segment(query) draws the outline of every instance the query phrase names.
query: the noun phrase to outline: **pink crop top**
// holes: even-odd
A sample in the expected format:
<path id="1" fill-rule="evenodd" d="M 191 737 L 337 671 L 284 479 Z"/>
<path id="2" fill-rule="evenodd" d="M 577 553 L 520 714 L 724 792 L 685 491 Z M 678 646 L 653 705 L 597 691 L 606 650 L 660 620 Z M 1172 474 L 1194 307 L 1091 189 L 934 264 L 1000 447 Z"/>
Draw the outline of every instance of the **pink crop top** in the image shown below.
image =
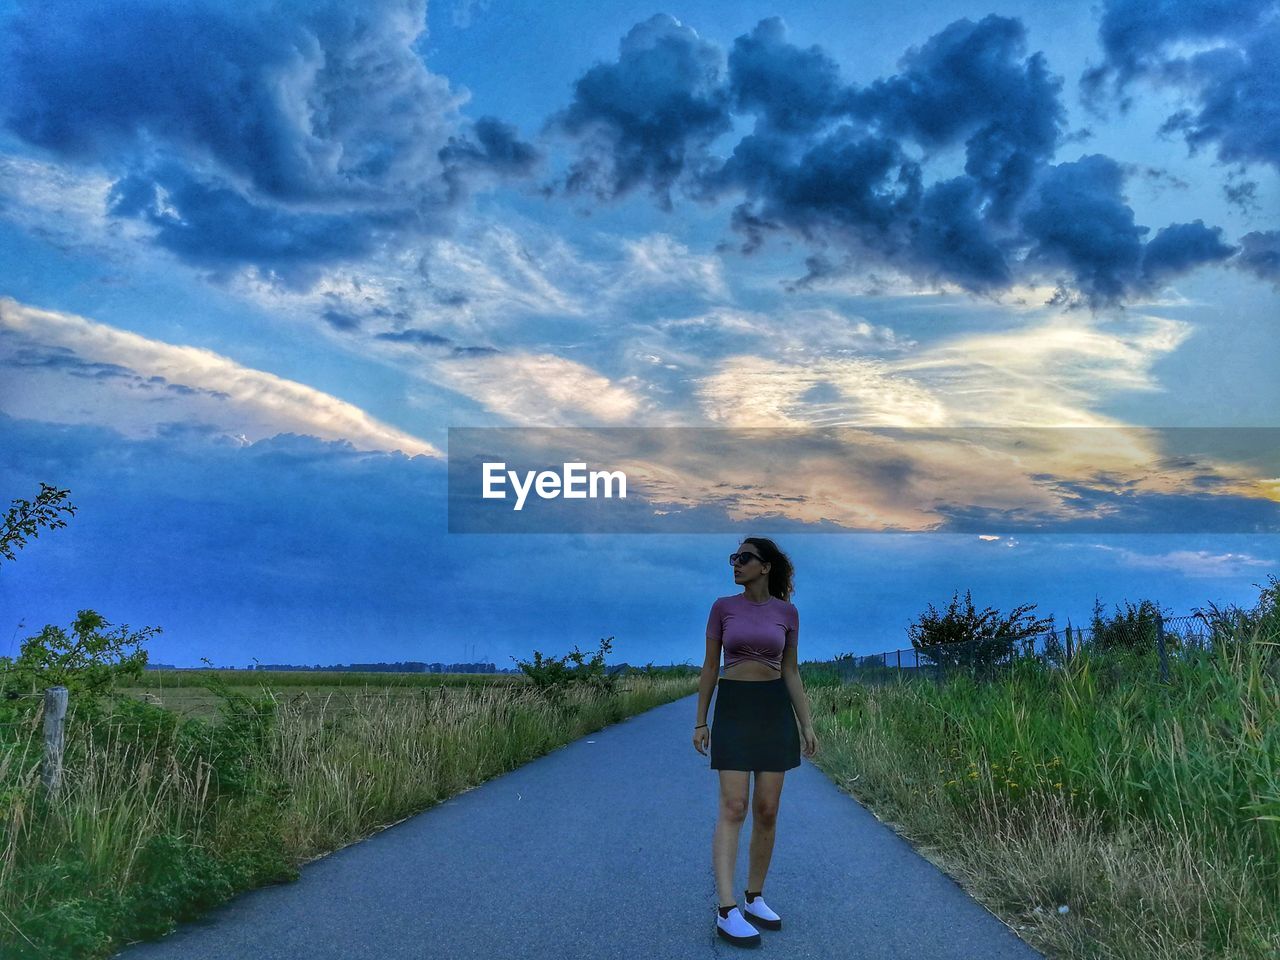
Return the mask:
<path id="1" fill-rule="evenodd" d="M 712 605 L 706 629 L 707 636 L 721 641 L 725 668 L 746 659 L 754 659 L 765 663 L 780 671 L 784 647 L 798 645 L 798 611 L 793 604 L 772 596 L 764 603 L 756 604 L 748 599 L 744 593 L 717 598 Z"/>

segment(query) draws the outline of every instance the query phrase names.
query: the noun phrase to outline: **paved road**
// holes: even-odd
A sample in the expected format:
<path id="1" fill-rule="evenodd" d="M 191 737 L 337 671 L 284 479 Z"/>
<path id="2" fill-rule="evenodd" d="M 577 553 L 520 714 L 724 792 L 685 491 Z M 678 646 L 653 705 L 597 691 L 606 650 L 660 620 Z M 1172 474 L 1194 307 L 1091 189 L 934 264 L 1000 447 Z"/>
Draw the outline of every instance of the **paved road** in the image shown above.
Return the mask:
<path id="1" fill-rule="evenodd" d="M 753 952 L 723 942 L 715 934 L 711 841 L 717 814 L 717 776 L 690 742 L 696 694 L 606 728 L 304 867 L 298 881 L 247 892 L 159 941 L 132 945 L 116 955 L 127 960 L 384 960 L 545 958 L 549 960 L 672 960 Z M 783 931 L 762 931 L 761 951 L 796 959 L 899 960 L 1032 960 L 1042 956 L 804 759 L 788 776 L 781 796 L 776 843 L 765 888 L 767 901 L 784 919 Z M 750 814 L 741 837 L 735 887 L 740 898 L 746 878 Z"/>

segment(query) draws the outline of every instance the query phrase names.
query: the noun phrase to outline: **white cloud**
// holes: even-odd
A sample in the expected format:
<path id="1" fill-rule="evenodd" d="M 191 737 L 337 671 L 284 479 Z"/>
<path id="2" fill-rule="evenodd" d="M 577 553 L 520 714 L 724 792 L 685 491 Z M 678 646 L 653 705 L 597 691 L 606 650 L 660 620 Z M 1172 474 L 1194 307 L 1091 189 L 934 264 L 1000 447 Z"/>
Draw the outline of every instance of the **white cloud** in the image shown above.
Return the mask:
<path id="1" fill-rule="evenodd" d="M 431 444 L 372 417 L 359 407 L 306 385 L 241 365 L 208 349 L 169 344 L 70 314 L 37 309 L 0 297 L 0 337 L 8 341 L 0 408 L 15 418 L 107 425 L 130 437 L 154 436 L 161 424 L 195 422 L 210 424 L 227 435 L 251 441 L 289 431 L 329 440 L 346 439 L 359 449 L 400 450 L 409 455 L 444 456 Z"/>
<path id="2" fill-rule="evenodd" d="M 696 379 L 699 404 L 708 420 L 727 427 L 811 427 L 848 425 L 853 422 L 883 426 L 937 426 L 946 423 L 946 407 L 940 399 L 908 377 L 894 374 L 890 363 L 873 357 L 822 360 L 808 363 L 782 362 L 757 356 L 745 355 L 730 357 L 717 364 L 715 373 Z M 838 395 L 838 399 L 816 402 L 805 398 L 808 391 L 824 387 Z"/>
<path id="3" fill-rule="evenodd" d="M 1249 554 L 1229 552 L 1215 553 L 1205 550 L 1176 550 L 1161 554 L 1145 554 L 1123 548 L 1095 544 L 1097 548 L 1111 550 L 1127 565 L 1135 568 L 1167 571 L 1191 578 L 1238 578 L 1260 569 L 1274 569 L 1277 565 L 1277 560 L 1259 558 Z"/>
<path id="4" fill-rule="evenodd" d="M 74 249 L 82 254 L 88 253 L 111 263 L 136 259 L 141 250 L 137 242 L 155 232 L 153 228 L 132 220 L 116 220 L 107 216 L 107 200 L 114 179 L 100 172 L 12 154 L 0 154 L 0 206 L 4 219 L 62 250 Z"/>
<path id="5" fill-rule="evenodd" d="M 635 383 L 615 382 L 584 365 L 552 354 L 500 353 L 438 363 L 431 368 L 432 380 L 473 399 L 495 414 L 521 426 L 590 426 L 629 425 L 637 416 L 658 414 L 633 388 Z"/>
<path id="6" fill-rule="evenodd" d="M 723 275 L 722 263 L 719 257 L 712 255 L 698 255 L 670 235 L 658 233 L 645 236 L 634 240 L 623 238 L 618 241 L 625 255 L 621 265 L 612 265 L 608 294 L 614 298 L 656 289 L 672 289 L 682 291 L 692 298 L 727 299 L 730 294 Z"/>

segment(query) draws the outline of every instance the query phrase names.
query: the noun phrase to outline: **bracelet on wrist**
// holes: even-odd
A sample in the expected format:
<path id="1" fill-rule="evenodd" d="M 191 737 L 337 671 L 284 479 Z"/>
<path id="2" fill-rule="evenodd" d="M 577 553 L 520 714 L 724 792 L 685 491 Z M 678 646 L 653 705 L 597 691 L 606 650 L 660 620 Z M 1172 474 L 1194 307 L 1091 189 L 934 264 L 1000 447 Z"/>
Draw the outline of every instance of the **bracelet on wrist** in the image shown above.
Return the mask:
<path id="1" fill-rule="evenodd" d="M 695 729 L 707 726 L 707 724 L 703 723 L 701 724 L 695 725 Z"/>

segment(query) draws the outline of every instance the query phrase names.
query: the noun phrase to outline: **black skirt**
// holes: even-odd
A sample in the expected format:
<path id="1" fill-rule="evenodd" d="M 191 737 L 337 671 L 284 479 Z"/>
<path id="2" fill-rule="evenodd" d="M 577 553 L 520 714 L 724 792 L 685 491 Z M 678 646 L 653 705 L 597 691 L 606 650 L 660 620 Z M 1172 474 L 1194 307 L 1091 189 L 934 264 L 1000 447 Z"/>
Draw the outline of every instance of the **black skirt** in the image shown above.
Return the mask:
<path id="1" fill-rule="evenodd" d="M 713 718 L 710 731 L 710 768 L 720 770 L 763 771 L 785 771 L 799 766 L 801 745 L 798 727 L 785 681 L 782 677 L 769 681 L 747 681 L 720 677 L 717 683 Z"/>

